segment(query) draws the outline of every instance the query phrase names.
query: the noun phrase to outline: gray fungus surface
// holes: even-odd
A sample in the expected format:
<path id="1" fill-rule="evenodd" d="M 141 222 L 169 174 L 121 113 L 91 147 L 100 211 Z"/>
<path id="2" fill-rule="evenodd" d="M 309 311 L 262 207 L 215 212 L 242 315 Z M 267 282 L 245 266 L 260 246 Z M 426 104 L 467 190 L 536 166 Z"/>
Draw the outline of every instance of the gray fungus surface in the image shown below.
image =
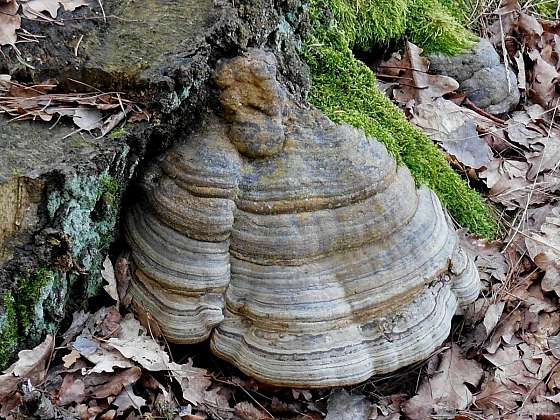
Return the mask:
<path id="1" fill-rule="evenodd" d="M 350 126 L 334 124 L 316 110 L 293 102 L 277 81 L 275 56 L 253 49 L 244 55 L 220 63 L 216 72 L 223 114 L 208 113 L 195 132 L 156 160 L 142 181 L 143 196 L 125 217 L 125 226 L 136 269 L 130 290 L 134 302 L 148 311 L 170 342 L 195 343 L 210 338 L 212 352 L 259 380 L 281 386 L 312 387 L 338 386 L 361 382 L 374 374 L 385 373 L 426 358 L 449 334 L 451 319 L 458 308 L 472 302 L 479 294 L 479 277 L 472 261 L 462 250 L 437 197 L 425 187 L 417 189 L 407 168 L 398 167 L 383 145 Z"/>

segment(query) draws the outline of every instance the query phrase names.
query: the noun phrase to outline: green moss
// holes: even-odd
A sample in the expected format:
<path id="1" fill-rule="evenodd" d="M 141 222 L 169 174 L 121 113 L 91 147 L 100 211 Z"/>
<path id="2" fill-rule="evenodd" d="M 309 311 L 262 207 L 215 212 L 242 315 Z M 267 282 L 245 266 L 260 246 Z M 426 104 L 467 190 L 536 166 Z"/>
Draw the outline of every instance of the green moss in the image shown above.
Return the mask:
<path id="1" fill-rule="evenodd" d="M 533 0 L 531 4 L 537 12 L 543 16 L 551 18 L 560 18 L 560 9 L 558 0 Z"/>
<path id="2" fill-rule="evenodd" d="M 44 267 L 40 267 L 31 273 L 21 273 L 15 277 L 16 281 L 14 292 L 7 292 L 3 295 L 2 314 L 0 314 L 0 369 L 4 368 L 18 348 L 22 346 L 30 347 L 39 343 L 45 333 L 52 333 L 56 330 L 57 324 L 64 316 L 64 308 L 67 296 L 67 284 L 64 275 Z"/>
<path id="3" fill-rule="evenodd" d="M 346 34 L 350 43 L 368 49 L 373 43 L 380 43 L 385 41 L 403 36 L 405 32 L 408 13 L 409 0 L 379 0 L 375 1 L 367 0 L 327 0 L 323 2 L 333 14 L 342 32 Z"/>
<path id="4" fill-rule="evenodd" d="M 477 11 L 482 11 L 484 4 L 478 0 L 438 0 L 441 5 L 445 8 L 446 12 L 452 16 L 459 22 L 464 25 L 471 23 L 475 16 Z"/>
<path id="5" fill-rule="evenodd" d="M 123 137 L 127 134 L 127 132 L 124 128 L 120 127 L 113 130 L 109 135 L 112 139 L 119 139 Z"/>
<path id="6" fill-rule="evenodd" d="M 411 41 L 421 47 L 427 52 L 431 52 L 438 51 L 453 55 L 458 53 L 473 45 L 476 40 L 475 36 L 466 30 L 460 22 L 452 16 L 444 6 L 437 0 L 415 0 L 411 2 L 409 9 L 411 17 L 408 27 L 408 33 Z"/>
<path id="7" fill-rule="evenodd" d="M 306 41 L 304 56 L 311 69 L 312 85 L 309 95 L 309 100 L 335 122 L 345 122 L 362 129 L 368 134 L 383 142 L 399 163 L 406 164 L 418 183 L 427 185 L 433 189 L 458 223 L 475 233 L 492 239 L 497 234 L 498 226 L 490 210 L 476 192 L 469 188 L 462 178 L 450 168 L 444 156 L 428 137 L 410 124 L 400 110 L 376 88 L 376 81 L 372 72 L 366 65 L 355 58 L 350 48 L 351 39 L 322 6 L 322 2 L 316 0 L 311 2 L 310 13 L 314 27 L 312 33 Z"/>
<path id="8" fill-rule="evenodd" d="M 473 37 L 449 11 L 450 5 L 457 16 L 467 13 L 467 9 L 463 2 L 468 0 L 453 1 L 449 0 L 444 0 L 445 6 L 438 0 L 328 0 L 320 2 L 316 0 L 311 2 L 311 8 L 327 8 L 333 16 L 338 29 L 350 47 L 357 47 L 365 50 L 370 49 L 373 45 L 383 43 L 406 35 L 414 42 L 428 51 L 439 51 L 453 54 L 465 49 L 472 45 Z"/>
<path id="9" fill-rule="evenodd" d="M 17 289 L 16 310 L 19 322 L 24 332 L 28 333 L 32 325 L 36 319 L 36 304 L 42 304 L 41 299 L 44 287 L 53 284 L 55 280 L 55 273 L 44 267 L 40 267 L 28 277 L 16 277 L 16 284 Z"/>
<path id="10" fill-rule="evenodd" d="M 102 197 L 108 205 L 114 205 L 115 197 L 119 190 L 118 182 L 114 178 L 107 174 L 103 174 L 100 178 L 100 183 L 98 196 Z"/>
<path id="11" fill-rule="evenodd" d="M 18 327 L 15 304 L 14 298 L 10 292 L 5 292 L 2 299 L 3 303 L 3 309 L 4 313 L 0 316 L 0 370 L 5 368 L 9 362 L 12 355 L 17 350 L 18 338 Z"/>

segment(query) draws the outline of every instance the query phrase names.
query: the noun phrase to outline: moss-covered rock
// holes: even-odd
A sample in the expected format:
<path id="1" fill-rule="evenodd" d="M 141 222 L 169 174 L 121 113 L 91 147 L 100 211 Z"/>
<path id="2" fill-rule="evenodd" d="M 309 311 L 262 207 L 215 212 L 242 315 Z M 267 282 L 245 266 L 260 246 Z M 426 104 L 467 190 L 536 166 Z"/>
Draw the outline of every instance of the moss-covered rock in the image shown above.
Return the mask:
<path id="1" fill-rule="evenodd" d="M 413 42 L 421 46 L 427 51 L 438 51 L 453 54 L 459 52 L 472 45 L 474 37 L 449 11 L 450 7 L 458 16 L 468 13 L 468 7 L 460 1 L 442 0 L 331 0 L 319 2 L 311 0 L 311 9 L 326 8 L 332 15 L 340 32 L 351 47 L 356 47 L 367 50 L 376 44 L 384 43 L 406 35 Z"/>
<path id="2" fill-rule="evenodd" d="M 305 57 L 311 69 L 312 85 L 309 96 L 310 101 L 335 122 L 345 122 L 363 129 L 369 135 L 381 140 L 399 161 L 407 165 L 418 182 L 430 186 L 438 195 L 456 221 L 474 233 L 490 238 L 495 237 L 498 230 L 498 225 L 490 209 L 484 202 L 478 193 L 471 189 L 461 177 L 450 168 L 444 156 L 428 137 L 409 123 L 403 113 L 377 89 L 374 75 L 368 67 L 354 57 L 351 48 L 356 37 L 351 29 L 350 35 L 347 22 L 339 22 L 336 17 L 338 13 L 324 7 L 324 2 L 313 0 L 310 5 L 310 13 L 313 26 L 313 30 L 306 43 Z"/>

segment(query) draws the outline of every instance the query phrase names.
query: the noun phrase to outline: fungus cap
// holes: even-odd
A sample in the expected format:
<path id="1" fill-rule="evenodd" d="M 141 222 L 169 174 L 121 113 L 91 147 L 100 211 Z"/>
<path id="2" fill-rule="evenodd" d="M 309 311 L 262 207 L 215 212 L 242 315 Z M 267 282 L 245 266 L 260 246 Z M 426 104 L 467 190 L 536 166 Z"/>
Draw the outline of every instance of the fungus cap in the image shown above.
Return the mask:
<path id="1" fill-rule="evenodd" d="M 130 292 L 136 303 L 148 310 L 170 342 L 193 343 L 211 338 L 211 351 L 260 381 L 282 386 L 321 387 L 352 384 L 426 358 L 449 335 L 451 319 L 457 309 L 473 301 L 479 293 L 479 278 L 472 261 L 458 245 L 458 239 L 435 194 L 425 187 L 417 189 L 407 168 L 398 167 L 383 145 L 346 125 L 336 125 L 316 111 L 291 101 L 276 80 L 274 56 L 255 49 L 245 55 L 219 64 L 216 80 L 222 91 L 223 115 L 209 113 L 196 131 L 158 159 L 143 180 L 144 197 L 126 215 L 125 226 L 136 269 Z"/>

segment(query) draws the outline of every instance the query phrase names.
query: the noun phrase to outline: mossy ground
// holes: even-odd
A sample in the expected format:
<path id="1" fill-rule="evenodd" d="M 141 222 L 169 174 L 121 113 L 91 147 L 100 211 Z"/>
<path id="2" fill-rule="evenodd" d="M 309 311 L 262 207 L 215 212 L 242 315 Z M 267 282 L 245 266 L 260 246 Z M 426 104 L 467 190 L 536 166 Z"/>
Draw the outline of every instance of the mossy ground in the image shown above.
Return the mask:
<path id="1" fill-rule="evenodd" d="M 403 113 L 377 89 L 374 75 L 366 65 L 354 57 L 351 49 L 358 42 L 363 49 L 367 42 L 381 41 L 383 35 L 377 32 L 368 36 L 367 31 L 376 29 L 358 20 L 356 28 L 352 26 L 350 5 L 357 2 L 346 0 L 334 0 L 322 1 L 314 0 L 309 4 L 313 30 L 306 42 L 304 56 L 311 69 L 312 83 L 309 100 L 335 122 L 344 122 L 363 129 L 367 134 L 383 142 L 399 162 L 407 165 L 418 183 L 427 185 L 434 190 L 455 220 L 470 231 L 483 237 L 494 238 L 498 232 L 498 225 L 490 209 L 481 198 L 448 164 L 445 157 L 429 138 L 407 121 Z M 457 52 L 469 44 L 470 35 L 461 27 L 461 32 L 452 35 L 446 28 L 429 28 L 429 22 L 439 26 L 442 21 L 426 15 L 420 19 L 417 15 L 414 23 L 397 23 L 397 30 L 385 33 L 397 34 L 403 26 L 408 31 L 416 31 L 420 46 L 450 52 Z M 362 19 L 373 16 L 375 11 L 369 9 L 355 13 Z M 380 2 L 366 1 L 358 2 L 364 7 L 377 8 Z M 443 21 L 454 21 L 453 27 L 460 26 L 449 14 Z M 417 9 L 428 15 L 430 11 L 417 4 Z M 438 3 L 439 7 L 432 10 L 438 15 L 444 8 Z M 398 0 L 391 3 L 400 8 Z M 399 13 L 392 9 L 392 15 Z M 422 33 L 432 34 L 424 37 Z"/>

